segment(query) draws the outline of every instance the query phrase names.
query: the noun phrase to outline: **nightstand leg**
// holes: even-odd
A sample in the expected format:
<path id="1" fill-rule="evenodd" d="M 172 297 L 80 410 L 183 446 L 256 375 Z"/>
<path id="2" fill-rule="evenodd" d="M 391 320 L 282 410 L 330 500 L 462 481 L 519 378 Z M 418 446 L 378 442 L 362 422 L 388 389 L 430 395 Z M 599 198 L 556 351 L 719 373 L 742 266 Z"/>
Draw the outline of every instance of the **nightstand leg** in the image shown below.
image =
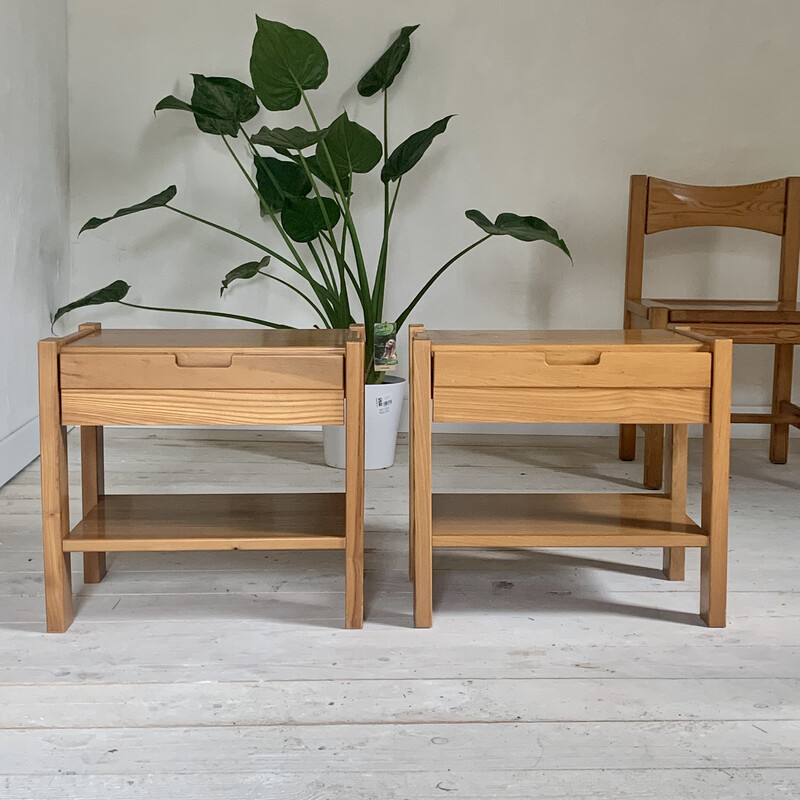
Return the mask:
<path id="1" fill-rule="evenodd" d="M 619 459 L 625 461 L 631 461 L 635 459 L 636 455 L 636 440 L 637 426 L 632 424 L 623 424 L 619 426 Z"/>
<path id="2" fill-rule="evenodd" d="M 414 452 L 414 427 L 411 423 L 414 417 L 414 402 L 413 391 L 409 390 L 408 405 L 409 420 L 408 443 L 409 475 L 409 557 L 408 569 L 410 581 L 414 582 L 415 524 L 414 520 L 415 514 L 414 504 L 415 498 L 414 471 L 415 467 Z M 424 332 L 424 325 L 408 325 L 409 361 L 409 377 L 413 370 L 413 343 L 415 334 Z"/>
<path id="3" fill-rule="evenodd" d="M 364 615 L 364 424 L 364 341 L 349 340 L 346 345 L 346 494 L 345 591 L 345 628 L 362 628 Z"/>
<path id="4" fill-rule="evenodd" d="M 96 506 L 99 499 L 104 493 L 104 465 L 103 428 L 99 426 L 82 426 L 81 431 L 82 512 L 84 517 Z M 102 552 L 85 552 L 83 556 L 84 576 L 84 583 L 99 583 L 106 574 L 106 554 Z"/>
<path id="5" fill-rule="evenodd" d="M 431 627 L 433 606 L 432 589 L 432 530 L 431 427 L 431 345 L 429 340 L 420 338 L 412 341 L 412 358 L 411 387 L 413 411 L 410 424 L 413 430 L 413 499 L 414 619 L 415 627 Z"/>
<path id="6" fill-rule="evenodd" d="M 413 582 L 415 578 L 414 566 L 415 540 L 415 490 L 414 473 L 415 467 L 413 426 L 409 423 L 408 442 L 409 474 L 409 513 L 408 572 L 409 580 Z M 412 393 L 409 391 L 409 420 L 413 420 L 413 400 Z"/>
<path id="7" fill-rule="evenodd" d="M 664 425 L 645 425 L 644 470 L 643 484 L 646 489 L 657 490 L 662 487 L 663 478 L 664 444 Z"/>
<path id="8" fill-rule="evenodd" d="M 726 627 L 727 568 L 730 440 L 730 399 L 732 344 L 731 340 L 717 340 L 712 344 L 713 354 L 713 379 L 710 422 L 704 426 L 703 442 L 702 497 L 702 528 L 708 536 L 708 545 L 701 549 L 701 590 L 700 615 L 709 627 Z"/>
<path id="9" fill-rule="evenodd" d="M 667 496 L 671 499 L 673 512 L 676 519 L 683 520 L 686 513 L 686 504 L 688 461 L 688 425 L 668 425 L 667 430 L 667 440 L 665 470 L 665 485 Z M 667 580 L 681 581 L 685 579 L 685 547 L 668 547 L 663 549 L 663 569 Z"/>
<path id="10" fill-rule="evenodd" d="M 40 424 L 44 573 L 47 631 L 52 632 L 65 632 L 73 621 L 73 613 L 70 554 L 63 551 L 63 539 L 69 534 L 69 493 L 66 428 L 61 425 L 58 364 L 58 341 L 44 340 L 39 343 L 39 378 Z"/>

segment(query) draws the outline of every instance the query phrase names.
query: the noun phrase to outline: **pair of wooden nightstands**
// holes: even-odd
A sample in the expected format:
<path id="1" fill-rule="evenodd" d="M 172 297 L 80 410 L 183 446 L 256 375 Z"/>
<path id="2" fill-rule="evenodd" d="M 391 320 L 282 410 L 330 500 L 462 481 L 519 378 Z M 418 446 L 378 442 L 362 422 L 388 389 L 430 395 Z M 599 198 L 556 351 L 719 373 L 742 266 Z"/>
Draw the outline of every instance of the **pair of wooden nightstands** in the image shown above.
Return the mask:
<path id="1" fill-rule="evenodd" d="M 345 551 L 345 626 L 359 628 L 363 620 L 363 561 L 364 329 L 299 331 L 163 330 L 103 330 L 93 323 L 68 337 L 40 341 L 40 409 L 45 580 L 48 631 L 66 631 L 72 620 L 71 553 L 83 552 L 85 581 L 103 580 L 106 552 L 139 550 L 340 549 Z M 410 545 L 416 626 L 431 626 L 434 547 L 641 546 L 664 548 L 667 578 L 683 579 L 684 547 L 701 547 L 701 615 L 710 627 L 725 625 L 731 342 L 680 331 L 430 331 L 410 326 Z M 432 492 L 431 422 L 609 422 L 671 425 L 667 490 L 664 494 L 522 495 L 437 495 Z M 345 493 L 236 495 L 104 495 L 102 426 L 106 425 L 346 425 L 347 461 Z M 704 424 L 702 521 L 698 525 L 686 515 L 687 424 Z M 66 427 L 81 426 L 83 520 L 69 530 Z"/>

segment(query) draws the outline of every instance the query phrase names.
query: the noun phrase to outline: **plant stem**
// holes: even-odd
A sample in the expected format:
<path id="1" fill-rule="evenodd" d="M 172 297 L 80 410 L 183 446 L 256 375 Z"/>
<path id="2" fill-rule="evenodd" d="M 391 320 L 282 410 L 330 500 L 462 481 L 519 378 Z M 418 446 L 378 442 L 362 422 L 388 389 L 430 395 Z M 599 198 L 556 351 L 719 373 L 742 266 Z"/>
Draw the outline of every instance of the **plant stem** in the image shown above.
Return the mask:
<path id="1" fill-rule="evenodd" d="M 236 154 L 228 141 L 227 137 L 223 135 L 222 139 L 226 147 L 263 206 L 267 211 L 270 217 L 296 261 L 303 271 L 300 273 L 311 277 L 304 262 L 292 241 L 285 232 L 274 212 L 266 201 L 244 165 Z"/>
<path id="2" fill-rule="evenodd" d="M 297 272 L 297 266 L 287 259 L 264 245 L 237 232 L 203 218 L 182 210 L 170 205 L 165 205 L 164 207 L 186 217 L 229 234 L 252 245 L 293 269 Z"/>
<path id="3" fill-rule="evenodd" d="M 324 139 L 320 142 L 338 191 L 342 199 L 346 227 L 349 229 L 358 273 L 358 286 L 357 290 L 361 301 L 368 345 L 370 340 L 371 332 L 374 323 L 372 310 L 371 295 L 368 277 L 360 244 L 350 208 L 349 199 L 344 191 L 338 174 Z M 317 132 L 321 130 L 315 114 L 304 90 L 301 88 L 301 95 Z"/>
<path id="4" fill-rule="evenodd" d="M 313 245 L 313 240 L 306 243 L 309 249 L 326 286 L 333 297 L 336 291 L 334 287 L 331 283 L 330 278 L 319 255 Z"/>
<path id="5" fill-rule="evenodd" d="M 386 264 L 388 256 L 389 226 L 389 187 L 388 182 L 383 182 L 384 208 L 383 231 L 382 240 L 372 295 L 373 311 L 376 321 L 380 322 L 383 314 L 383 303 L 386 274 Z M 388 89 L 384 87 L 383 94 L 383 164 L 385 168 L 388 157 Z"/>
<path id="6" fill-rule="evenodd" d="M 212 316 L 235 319 L 253 323 L 259 325 L 276 329 L 292 329 L 292 326 L 285 325 L 274 323 L 264 320 L 229 313 L 200 310 L 176 308 L 156 307 L 131 303 L 119 300 L 115 302 L 121 305 L 139 309 L 176 313 L 182 313 Z"/>
<path id="7" fill-rule="evenodd" d="M 222 139 L 226 147 L 258 198 L 262 205 L 267 211 L 270 217 L 296 261 L 298 266 L 297 270 L 310 285 L 320 302 L 324 305 L 331 301 L 331 294 L 327 287 L 315 280 L 308 269 L 291 239 L 284 230 L 274 212 L 268 204 L 247 170 L 229 143 L 227 137 L 223 135 Z"/>
<path id="8" fill-rule="evenodd" d="M 339 292 L 339 288 L 336 283 L 336 274 L 331 263 L 327 248 L 325 245 L 327 240 L 324 237 L 320 236 L 319 240 L 320 244 L 320 248 L 329 274 L 333 285 Z"/>
<path id="9" fill-rule="evenodd" d="M 349 321 L 351 317 L 344 272 L 342 265 L 345 261 L 344 251 L 338 252 L 336 245 L 335 234 L 325 205 L 315 179 L 302 152 L 298 150 L 298 157 L 312 187 L 325 222 L 329 237 L 327 241 L 333 252 L 339 268 L 339 274 L 340 284 L 338 288 L 338 294 L 342 313 Z M 327 252 L 322 244 L 322 248 L 331 276 L 335 288 L 336 284 L 335 275 L 328 259 Z M 325 235 L 321 235 L 320 239 L 321 243 L 326 241 Z M 347 226 L 343 224 L 343 230 L 347 230 Z M 357 293 L 360 288 L 356 285 Z"/>
<path id="10" fill-rule="evenodd" d="M 306 278 L 312 286 L 319 300 L 329 311 L 331 322 L 325 324 L 333 324 L 333 311 L 338 317 L 340 310 L 336 307 L 335 300 L 338 294 L 335 278 L 328 262 L 330 274 L 333 280 L 329 281 L 320 261 L 312 246 L 309 243 L 309 247 L 321 273 L 325 284 L 330 296 L 329 302 L 325 302 L 325 298 L 315 288 L 310 278 Z M 254 158 L 258 160 L 275 188 L 284 199 L 286 194 L 256 148 L 251 138 L 240 123 L 239 129 L 248 144 Z M 298 149 L 298 154 L 311 184 L 317 196 L 328 229 L 332 231 L 326 209 L 317 189 L 314 179 L 303 158 L 302 154 Z M 282 227 L 278 225 L 277 219 L 271 209 L 265 208 L 276 225 L 283 235 Z M 327 253 L 323 251 L 327 262 Z"/>
<path id="11" fill-rule="evenodd" d="M 410 313 L 431 286 L 441 275 L 447 268 L 464 255 L 491 237 L 491 235 L 486 235 L 461 251 L 439 268 L 418 293 L 412 301 L 400 315 L 396 321 L 396 326 L 398 330 L 405 321 Z"/>
<path id="12" fill-rule="evenodd" d="M 263 276 L 276 281 L 284 285 L 303 298 L 316 312 L 324 324 L 328 326 L 329 322 L 321 309 L 304 293 L 294 285 L 270 273 L 267 273 L 259 270 L 259 274 Z"/>
<path id="13" fill-rule="evenodd" d="M 340 271 L 340 282 L 341 286 L 346 288 L 344 281 L 345 274 L 349 277 L 354 288 L 358 294 L 360 288 L 357 279 L 352 270 L 336 247 L 334 237 L 328 237 L 322 234 L 323 240 L 328 242 L 336 257 L 338 266 Z M 347 238 L 343 236 L 342 245 L 342 251 Z M 346 227 L 344 231 L 346 234 Z"/>
<path id="14" fill-rule="evenodd" d="M 313 190 L 318 203 L 329 234 L 333 237 L 333 228 L 326 208 L 314 177 L 302 152 L 298 150 L 298 154 L 300 162 L 305 171 Z"/>
<path id="15" fill-rule="evenodd" d="M 397 181 L 393 199 L 390 206 L 387 206 L 387 212 L 384 221 L 384 231 L 382 244 L 378 264 L 373 295 L 373 298 L 376 320 L 380 321 L 383 311 L 386 277 L 388 262 L 389 231 L 395 208 L 400 187 L 402 180 L 401 176 Z M 388 196 L 388 183 L 385 187 Z"/>

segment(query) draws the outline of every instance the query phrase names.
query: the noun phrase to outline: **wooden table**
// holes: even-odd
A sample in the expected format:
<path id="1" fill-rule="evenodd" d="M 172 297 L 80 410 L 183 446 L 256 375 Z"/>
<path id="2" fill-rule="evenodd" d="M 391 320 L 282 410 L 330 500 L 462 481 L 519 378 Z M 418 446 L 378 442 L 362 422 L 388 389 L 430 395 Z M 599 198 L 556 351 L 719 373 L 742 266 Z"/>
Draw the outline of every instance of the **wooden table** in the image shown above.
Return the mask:
<path id="1" fill-rule="evenodd" d="M 363 523 L 364 329 L 339 330 L 102 330 L 100 324 L 87 324 L 71 335 L 39 342 L 41 465 L 47 631 L 64 632 L 72 623 L 71 553 L 84 553 L 84 582 L 97 583 L 106 575 L 105 553 L 115 551 L 255 550 L 341 549 L 345 551 L 345 625 L 360 629 L 363 619 Z M 103 483 L 103 425 L 346 425 L 346 490 L 342 493 L 291 494 L 105 495 Z M 66 429 L 80 425 L 83 519 L 70 531 Z"/>
<path id="2" fill-rule="evenodd" d="M 414 614 L 416 627 L 432 626 L 432 548 L 515 547 L 664 547 L 664 570 L 668 579 L 683 580 L 685 546 L 701 547 L 700 616 L 711 627 L 725 627 L 726 617 L 729 428 L 732 342 L 727 339 L 715 339 L 681 330 L 579 331 L 426 331 L 422 326 L 410 326 L 411 443 L 410 448 L 410 572 L 414 585 Z M 431 422 L 561 423 L 629 423 L 669 425 L 666 491 L 660 494 L 432 494 Z M 699 525 L 686 515 L 688 423 L 703 423 L 702 517 Z"/>

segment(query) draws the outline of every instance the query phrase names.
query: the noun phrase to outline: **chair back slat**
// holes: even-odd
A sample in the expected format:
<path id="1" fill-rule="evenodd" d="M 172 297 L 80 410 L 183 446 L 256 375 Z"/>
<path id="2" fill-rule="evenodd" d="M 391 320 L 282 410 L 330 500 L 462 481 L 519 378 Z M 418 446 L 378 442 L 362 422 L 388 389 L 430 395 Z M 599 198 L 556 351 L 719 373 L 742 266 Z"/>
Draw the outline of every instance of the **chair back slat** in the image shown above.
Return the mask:
<path id="1" fill-rule="evenodd" d="M 646 234 L 679 228 L 702 226 L 728 226 L 761 231 L 781 236 L 784 232 L 787 188 L 785 179 L 747 185 L 729 186 L 699 186 L 676 183 L 650 177 L 648 183 Z"/>

